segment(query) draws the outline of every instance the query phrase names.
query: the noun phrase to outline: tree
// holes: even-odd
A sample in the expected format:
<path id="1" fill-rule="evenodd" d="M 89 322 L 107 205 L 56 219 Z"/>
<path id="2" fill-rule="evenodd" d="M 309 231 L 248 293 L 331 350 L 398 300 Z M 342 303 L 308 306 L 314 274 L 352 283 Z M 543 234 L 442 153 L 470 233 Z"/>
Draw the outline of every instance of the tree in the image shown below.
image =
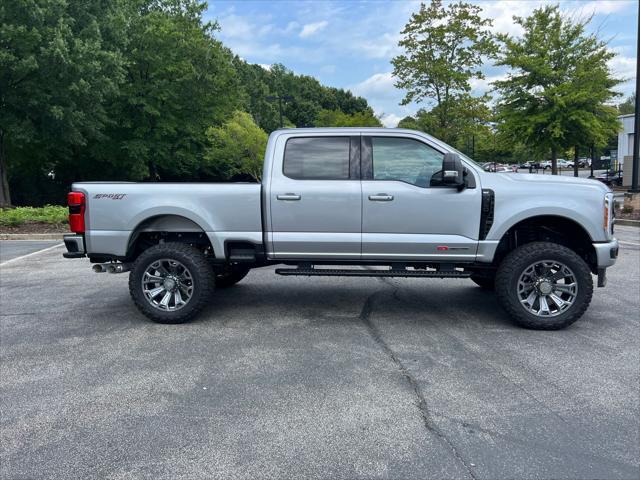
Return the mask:
<path id="1" fill-rule="evenodd" d="M 382 125 L 379 119 L 370 112 L 357 112 L 350 115 L 338 110 L 321 110 L 318 115 L 315 121 L 315 126 L 320 127 L 381 127 Z"/>
<path id="2" fill-rule="evenodd" d="M 474 142 L 475 138 L 485 133 L 492 118 L 492 113 L 488 106 L 488 99 L 487 95 L 480 97 L 474 97 L 464 94 L 459 96 L 457 102 L 447 108 L 448 126 L 443 127 L 440 123 L 443 106 L 436 106 L 431 109 L 419 109 L 414 117 L 406 117 L 399 122 L 398 127 L 420 130 L 443 140 L 461 150 L 466 151 L 472 156 L 472 149 L 465 148 L 470 142 Z"/>
<path id="3" fill-rule="evenodd" d="M 394 68 L 393 75 L 397 78 L 396 87 L 407 90 L 402 105 L 428 100 L 436 104 L 431 111 L 434 122 L 432 133 L 447 141 L 451 141 L 450 127 L 456 123 L 451 114 L 455 108 L 457 119 L 462 118 L 460 105 L 473 103 L 469 94 L 471 90 L 470 80 L 485 78 L 480 70 L 485 58 L 495 53 L 495 45 L 489 28 L 492 24 L 492 20 L 480 18 L 481 7 L 461 2 L 449 4 L 445 9 L 440 0 L 432 0 L 428 7 L 422 3 L 418 12 L 413 14 L 401 33 L 403 37 L 398 44 L 406 52 L 392 59 Z"/>
<path id="4" fill-rule="evenodd" d="M 497 36 L 504 48 L 496 65 L 508 66 L 512 69 L 506 80 L 494 82 L 495 87 L 502 95 L 497 107 L 501 130 L 509 136 L 544 154 L 551 151 L 552 173 L 557 174 L 557 157 L 559 151 L 584 144 L 602 145 L 619 128 L 616 109 L 606 104 L 618 94 L 612 89 L 621 82 L 613 78 L 606 63 L 615 55 L 594 34 L 585 34 L 585 28 L 590 19 L 575 22 L 561 16 L 558 6 L 547 6 L 535 10 L 528 18 L 514 17 L 514 21 L 523 27 L 524 35 L 518 39 L 504 34 Z"/>
<path id="5" fill-rule="evenodd" d="M 618 105 L 618 111 L 620 115 L 624 115 L 631 114 L 635 113 L 635 93 Z"/>
<path id="6" fill-rule="evenodd" d="M 11 199 L 8 181 L 8 169 L 20 159 L 31 169 L 45 168 L 52 157 L 68 154 L 74 149 L 86 145 L 90 139 L 99 137 L 109 120 L 105 104 L 118 90 L 118 85 L 123 77 L 123 58 L 113 45 L 122 39 L 118 27 L 122 12 L 119 1 L 85 2 L 68 2 L 64 0 L 13 0 L 0 5 L 0 206 L 11 205 Z M 112 26 L 103 28 L 105 23 Z"/>
<path id="7" fill-rule="evenodd" d="M 210 175 L 221 178 L 229 179 L 235 176 L 243 175 L 248 176 L 259 182 L 262 174 L 263 160 L 268 138 L 266 132 L 257 126 L 249 114 L 241 111 L 236 111 L 229 120 L 219 127 L 210 127 L 207 131 L 207 137 L 209 144 L 204 154 L 205 168 Z"/>
<path id="8" fill-rule="evenodd" d="M 216 23 L 204 22 L 201 17 L 207 5 L 196 0 L 165 0 L 161 2 L 143 0 L 137 15 L 130 19 L 127 44 L 123 53 L 127 61 L 125 81 L 121 87 L 119 96 L 110 109 L 111 116 L 119 121 L 108 131 L 112 147 L 104 152 L 106 159 L 119 170 L 121 175 L 131 179 L 181 180 L 198 178 L 206 141 L 206 131 L 209 126 L 222 124 L 241 104 L 240 89 L 233 65 L 231 52 L 213 37 L 218 27 Z"/>

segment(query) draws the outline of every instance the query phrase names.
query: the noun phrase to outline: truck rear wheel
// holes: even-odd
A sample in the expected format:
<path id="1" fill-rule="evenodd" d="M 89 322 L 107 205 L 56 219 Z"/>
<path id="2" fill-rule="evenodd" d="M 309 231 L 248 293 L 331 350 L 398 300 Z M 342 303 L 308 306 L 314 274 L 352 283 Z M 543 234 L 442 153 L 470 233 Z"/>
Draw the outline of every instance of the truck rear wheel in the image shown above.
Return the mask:
<path id="1" fill-rule="evenodd" d="M 219 272 L 216 272 L 215 277 L 215 284 L 217 288 L 227 288 L 232 286 L 236 284 L 246 277 L 250 270 L 249 268 L 245 267 L 230 266 Z"/>
<path id="2" fill-rule="evenodd" d="M 132 299 L 140 311 L 154 322 L 168 324 L 184 323 L 192 318 L 204 308 L 214 289 L 214 274 L 211 266 L 201 251 L 187 244 L 174 242 L 155 245 L 144 251 L 135 261 L 129 276 L 129 288 Z"/>
<path id="3" fill-rule="evenodd" d="M 519 325 L 528 328 L 542 330 L 555 330 L 564 328 L 575 322 L 583 315 L 590 303 L 593 291 L 593 282 L 590 270 L 585 261 L 569 248 L 551 242 L 532 242 L 517 248 L 508 254 L 499 266 L 496 277 L 496 291 L 499 301 L 503 307 Z"/>

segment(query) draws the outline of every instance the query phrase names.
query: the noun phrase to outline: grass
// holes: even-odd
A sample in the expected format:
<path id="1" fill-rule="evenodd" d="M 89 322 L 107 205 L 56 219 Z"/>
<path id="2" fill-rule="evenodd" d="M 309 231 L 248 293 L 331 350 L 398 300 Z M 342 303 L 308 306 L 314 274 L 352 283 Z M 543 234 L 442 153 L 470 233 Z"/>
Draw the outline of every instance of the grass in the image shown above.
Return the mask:
<path id="1" fill-rule="evenodd" d="M 46 205 L 43 207 L 36 208 L 32 207 L 23 207 L 0 209 L 0 226 L 19 226 L 28 223 L 36 222 L 54 225 L 65 224 L 68 220 L 68 208 L 61 206 Z"/>

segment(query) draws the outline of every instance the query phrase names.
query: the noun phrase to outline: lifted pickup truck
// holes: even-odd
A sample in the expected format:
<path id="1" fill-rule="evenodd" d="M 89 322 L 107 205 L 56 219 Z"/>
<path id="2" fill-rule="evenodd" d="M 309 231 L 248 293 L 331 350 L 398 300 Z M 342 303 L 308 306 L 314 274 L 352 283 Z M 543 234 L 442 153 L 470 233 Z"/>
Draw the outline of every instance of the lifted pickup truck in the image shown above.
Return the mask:
<path id="1" fill-rule="evenodd" d="M 468 278 L 483 288 L 496 291 L 502 307 L 522 326 L 539 329 L 560 329 L 573 323 L 586 311 L 593 293 L 592 273 L 598 277 L 598 286 L 605 286 L 605 269 L 615 263 L 619 246 L 613 235 L 613 196 L 609 188 L 597 181 L 567 177 L 485 172 L 473 161 L 446 144 L 420 132 L 400 129 L 322 129 L 281 129 L 270 135 L 265 157 L 262 184 L 176 183 L 74 183 L 68 197 L 71 231 L 76 234 L 65 236 L 66 258 L 89 257 L 95 272 L 129 272 L 129 292 L 140 311 L 158 323 L 184 323 L 206 306 L 214 289 L 229 287 L 243 279 L 252 268 L 280 264 L 276 274 L 311 276 L 366 276 L 444 278 Z"/>

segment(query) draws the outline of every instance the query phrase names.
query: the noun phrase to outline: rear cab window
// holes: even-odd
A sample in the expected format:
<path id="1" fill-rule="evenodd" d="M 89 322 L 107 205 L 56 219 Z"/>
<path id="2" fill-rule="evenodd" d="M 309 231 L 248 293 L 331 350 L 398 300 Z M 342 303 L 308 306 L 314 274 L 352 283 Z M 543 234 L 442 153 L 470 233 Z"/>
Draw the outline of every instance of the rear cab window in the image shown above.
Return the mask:
<path id="1" fill-rule="evenodd" d="M 285 146 L 283 169 L 284 175 L 292 179 L 307 180 L 350 180 L 350 144 L 351 140 L 349 136 L 328 137 L 296 137 L 288 139 Z"/>

